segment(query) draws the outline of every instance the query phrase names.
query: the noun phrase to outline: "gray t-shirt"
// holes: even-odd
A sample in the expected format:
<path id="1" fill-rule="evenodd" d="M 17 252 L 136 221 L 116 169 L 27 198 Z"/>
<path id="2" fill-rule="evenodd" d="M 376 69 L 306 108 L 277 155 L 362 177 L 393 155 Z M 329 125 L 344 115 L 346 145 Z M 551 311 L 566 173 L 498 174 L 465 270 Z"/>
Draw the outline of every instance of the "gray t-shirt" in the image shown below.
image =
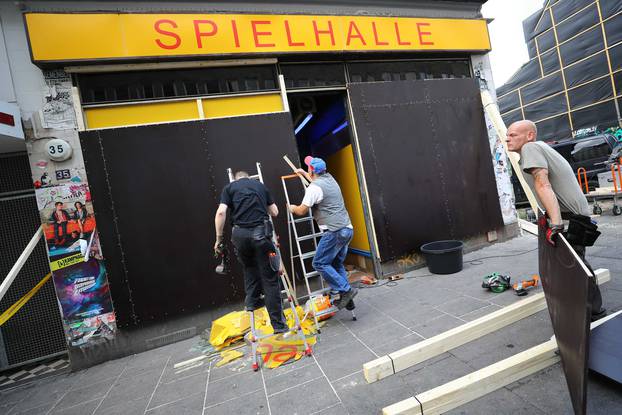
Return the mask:
<path id="1" fill-rule="evenodd" d="M 582 192 L 575 175 L 569 163 L 556 151 L 545 143 L 536 141 L 527 143 L 522 147 L 521 152 L 520 166 L 525 173 L 525 178 L 536 197 L 540 206 L 543 206 L 535 191 L 533 175 L 529 174 L 529 170 L 535 168 L 543 168 L 548 170 L 549 181 L 558 200 L 561 212 L 579 214 L 589 216 L 590 213 L 588 204 L 585 196 Z"/>

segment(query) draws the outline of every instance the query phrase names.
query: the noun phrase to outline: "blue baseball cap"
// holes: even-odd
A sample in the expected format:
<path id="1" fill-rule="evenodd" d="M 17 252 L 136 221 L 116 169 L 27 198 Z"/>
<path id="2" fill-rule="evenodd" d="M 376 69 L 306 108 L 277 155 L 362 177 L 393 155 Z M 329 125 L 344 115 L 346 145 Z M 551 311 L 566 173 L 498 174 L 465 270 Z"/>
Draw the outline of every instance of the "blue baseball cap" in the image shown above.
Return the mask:
<path id="1" fill-rule="evenodd" d="M 317 174 L 321 174 L 325 172 L 327 167 L 326 168 L 326 164 L 324 160 L 320 158 L 315 158 L 311 156 L 307 156 L 304 160 L 304 161 L 306 165 L 311 167 L 312 171 Z"/>

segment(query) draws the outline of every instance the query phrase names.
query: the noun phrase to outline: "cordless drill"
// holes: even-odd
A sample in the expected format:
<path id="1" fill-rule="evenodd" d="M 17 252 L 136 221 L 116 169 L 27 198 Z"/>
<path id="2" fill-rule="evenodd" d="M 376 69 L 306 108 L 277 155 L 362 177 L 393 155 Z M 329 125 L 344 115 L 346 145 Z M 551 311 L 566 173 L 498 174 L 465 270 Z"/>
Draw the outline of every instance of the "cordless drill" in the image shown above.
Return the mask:
<path id="1" fill-rule="evenodd" d="M 215 259 L 219 259 L 219 263 L 215 269 L 215 272 L 220 275 L 227 275 L 229 272 L 229 251 L 227 247 L 222 240 L 218 245 L 214 255 L 215 255 Z"/>

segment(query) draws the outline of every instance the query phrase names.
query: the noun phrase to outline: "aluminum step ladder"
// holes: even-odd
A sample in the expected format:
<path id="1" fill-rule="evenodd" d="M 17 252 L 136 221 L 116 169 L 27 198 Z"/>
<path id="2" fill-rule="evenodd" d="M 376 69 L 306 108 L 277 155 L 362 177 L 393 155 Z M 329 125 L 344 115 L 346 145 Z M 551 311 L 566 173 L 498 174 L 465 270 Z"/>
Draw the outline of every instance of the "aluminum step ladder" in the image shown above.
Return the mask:
<path id="1" fill-rule="evenodd" d="M 307 295 L 299 297 L 300 300 L 306 298 L 310 300 L 310 304 L 316 304 L 316 300 L 323 296 L 328 296 L 330 300 L 330 307 L 319 311 L 313 310 L 314 323 L 317 331 L 320 332 L 319 321 L 323 316 L 332 315 L 340 310 L 333 303 L 331 296 L 331 288 L 325 285 L 324 279 L 321 277 L 320 273 L 309 267 L 305 261 L 314 257 L 318 246 L 319 240 L 322 236 L 322 232 L 314 221 L 311 208 L 308 209 L 307 215 L 297 218 L 293 214 L 288 208 L 291 204 L 287 185 L 287 181 L 294 179 L 301 182 L 305 186 L 306 182 L 300 181 L 300 177 L 296 174 L 281 176 L 281 178 L 287 205 L 287 209 L 288 225 L 293 236 L 290 240 L 291 255 L 292 261 L 292 274 L 294 273 L 293 266 L 293 262 L 295 258 L 299 258 L 307 292 Z M 306 241 L 313 241 L 313 249 L 305 252 L 300 243 Z M 312 291 L 310 280 L 318 278 L 320 288 Z M 302 223 L 307 223 L 308 233 L 300 233 L 297 226 Z M 291 239 L 295 240 L 296 253 L 293 252 L 293 244 Z M 353 320 L 356 320 L 354 309 L 351 309 Z"/>
<path id="2" fill-rule="evenodd" d="M 276 252 L 271 254 L 278 255 L 280 263 L 279 275 L 283 289 L 281 291 L 281 296 L 285 295 L 295 321 L 295 325 L 285 334 L 296 332 L 298 336 L 302 339 L 304 346 L 303 354 L 310 357 L 313 351 L 307 341 L 301 325 L 301 322 L 296 310 L 297 300 L 293 294 L 280 252 L 280 248 L 275 230 L 272 233 L 272 241 Z M 249 311 L 250 315 L 250 326 L 251 332 L 249 339 L 251 346 L 251 352 L 253 357 L 252 368 L 256 372 L 259 368 L 259 363 L 260 357 L 258 352 L 259 340 L 263 339 L 274 335 L 270 334 L 258 335 L 256 330 L 254 309 L 253 311 Z M 257 174 L 248 177 L 254 179 L 264 183 L 260 163 L 256 161 Z M 232 169 L 227 167 L 227 173 L 230 183 L 235 181 Z M 272 217 L 268 216 L 274 230 L 275 229 L 273 224 Z"/>

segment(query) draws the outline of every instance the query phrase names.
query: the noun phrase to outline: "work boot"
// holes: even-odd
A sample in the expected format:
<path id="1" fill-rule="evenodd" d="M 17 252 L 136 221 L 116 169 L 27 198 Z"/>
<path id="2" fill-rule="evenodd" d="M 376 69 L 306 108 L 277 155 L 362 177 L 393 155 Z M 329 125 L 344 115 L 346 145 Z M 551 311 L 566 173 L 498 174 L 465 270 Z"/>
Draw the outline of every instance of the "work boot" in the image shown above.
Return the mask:
<path id="1" fill-rule="evenodd" d="M 356 288 L 351 288 L 350 290 L 346 292 L 341 294 L 341 298 L 339 300 L 335 301 L 335 304 L 339 310 L 340 310 L 347 306 L 349 302 L 353 300 L 353 299 L 358 293 L 358 289 Z"/>
<path id="2" fill-rule="evenodd" d="M 607 312 L 605 308 L 601 308 L 600 310 L 591 314 L 591 322 L 597 321 L 598 320 L 606 316 L 607 316 Z"/>
<path id="3" fill-rule="evenodd" d="M 354 300 L 350 300 L 346 306 L 345 305 L 346 310 L 351 311 L 355 309 L 355 305 L 353 301 Z"/>

